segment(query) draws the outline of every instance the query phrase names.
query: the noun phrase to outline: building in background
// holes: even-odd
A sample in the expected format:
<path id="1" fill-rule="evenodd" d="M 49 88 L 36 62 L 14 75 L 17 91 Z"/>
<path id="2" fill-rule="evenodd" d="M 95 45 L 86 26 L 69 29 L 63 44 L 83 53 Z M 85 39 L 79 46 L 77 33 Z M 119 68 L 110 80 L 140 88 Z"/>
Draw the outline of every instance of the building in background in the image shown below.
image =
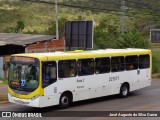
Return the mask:
<path id="1" fill-rule="evenodd" d="M 56 40 L 54 35 L 39 35 L 23 34 L 5 33 L 0 33 L 0 69 L 1 75 L 0 73 L 0 78 L 7 78 L 8 74 L 8 69 L 9 65 L 10 55 L 14 54 L 23 53 L 34 53 L 49 52 L 60 51 L 64 51 L 65 47 L 63 46 L 65 46 L 64 42 L 65 43 L 63 39 L 60 39 Z"/>

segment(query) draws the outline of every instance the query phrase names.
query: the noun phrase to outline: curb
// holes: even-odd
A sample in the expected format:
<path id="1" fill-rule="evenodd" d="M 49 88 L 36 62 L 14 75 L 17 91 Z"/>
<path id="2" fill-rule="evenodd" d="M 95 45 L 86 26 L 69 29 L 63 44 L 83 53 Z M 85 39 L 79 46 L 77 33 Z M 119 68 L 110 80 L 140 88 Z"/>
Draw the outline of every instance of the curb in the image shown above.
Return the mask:
<path id="1" fill-rule="evenodd" d="M 10 102 L 8 101 L 4 101 L 0 102 L 0 104 L 8 104 Z"/>

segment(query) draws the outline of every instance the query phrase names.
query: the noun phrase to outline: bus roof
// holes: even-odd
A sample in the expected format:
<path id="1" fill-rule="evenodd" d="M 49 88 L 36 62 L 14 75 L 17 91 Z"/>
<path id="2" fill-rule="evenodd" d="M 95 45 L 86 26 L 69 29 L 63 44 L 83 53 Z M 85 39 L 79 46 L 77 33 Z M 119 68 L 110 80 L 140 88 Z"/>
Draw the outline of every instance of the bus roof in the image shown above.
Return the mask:
<path id="1" fill-rule="evenodd" d="M 32 57 L 41 59 L 42 61 L 46 59 L 47 60 L 59 60 L 70 59 L 87 58 L 105 57 L 108 56 L 123 56 L 132 55 L 147 54 L 151 54 L 151 50 L 147 49 L 139 49 L 131 48 L 128 48 L 124 49 L 106 49 L 94 50 L 90 50 L 86 51 L 80 50 L 71 51 L 63 52 L 59 51 L 46 53 L 32 53 L 16 54 L 12 56 L 19 56 Z"/>

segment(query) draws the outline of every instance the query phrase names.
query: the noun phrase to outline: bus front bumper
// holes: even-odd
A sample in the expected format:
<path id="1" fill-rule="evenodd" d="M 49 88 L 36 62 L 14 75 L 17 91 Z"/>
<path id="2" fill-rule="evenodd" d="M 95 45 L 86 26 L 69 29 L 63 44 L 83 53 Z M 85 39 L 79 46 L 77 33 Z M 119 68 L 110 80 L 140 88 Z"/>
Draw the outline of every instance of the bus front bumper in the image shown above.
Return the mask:
<path id="1" fill-rule="evenodd" d="M 8 94 L 8 100 L 9 102 L 23 105 L 34 107 L 40 107 L 39 103 L 40 99 L 40 97 L 38 97 L 35 99 L 34 100 L 30 99 L 25 99 L 17 98 L 13 96 L 9 93 Z"/>

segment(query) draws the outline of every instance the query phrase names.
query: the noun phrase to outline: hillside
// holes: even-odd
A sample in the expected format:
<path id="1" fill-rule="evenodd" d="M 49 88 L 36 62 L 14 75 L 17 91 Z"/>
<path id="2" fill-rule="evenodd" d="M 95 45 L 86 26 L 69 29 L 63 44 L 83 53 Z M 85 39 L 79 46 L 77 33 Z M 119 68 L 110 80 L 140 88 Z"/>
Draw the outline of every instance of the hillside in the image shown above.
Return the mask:
<path id="1" fill-rule="evenodd" d="M 132 48 L 130 47 L 139 48 L 150 48 L 149 37 L 149 29 L 153 27 L 160 27 L 160 14 L 159 16 L 160 8 L 160 0 L 125 0 L 125 4 L 123 18 L 122 20 L 121 5 L 121 0 L 58 0 L 59 22 L 59 31 L 61 36 L 64 36 L 64 25 L 65 21 L 74 20 L 94 20 L 94 49 L 113 48 Z M 55 21 L 54 4 L 44 4 L 40 3 L 26 2 L 18 0 L 0 0 L 0 32 L 6 32 L 38 34 L 50 34 L 55 35 Z M 157 66 L 159 59 L 157 53 L 153 54 L 153 58 L 154 63 L 153 68 L 153 72 L 156 73 L 160 72 L 160 70 Z M 42 0 L 44 1 L 53 3 L 55 0 Z M 124 31 L 122 33 L 122 23 Z M 159 45 L 153 45 L 159 48 Z"/>
<path id="2" fill-rule="evenodd" d="M 30 33 L 49 34 L 54 34 L 55 20 L 54 5 L 44 4 L 31 3 L 27 2 L 15 1 L 10 0 L 5 2 L 1 0 L 0 5 L 0 32 L 14 32 L 14 28 L 16 28 L 18 20 L 19 21 L 21 21 L 24 25 L 24 29 L 20 32 L 25 33 Z M 84 19 L 88 19 L 88 20 L 92 19 L 96 20 L 96 21 L 103 16 L 102 14 L 96 15 L 98 14 L 93 14 L 91 13 L 93 12 L 89 11 L 82 12 L 76 9 L 69 8 L 63 7 L 59 6 L 61 7 L 58 7 L 59 15 L 59 20 L 60 30 L 63 29 L 63 25 L 62 25 L 65 21 L 69 20 Z"/>
<path id="3" fill-rule="evenodd" d="M 18 20 L 21 24 L 25 24 L 21 26 L 25 28 L 20 32 L 25 33 L 29 33 L 50 34 L 55 34 L 54 29 L 55 25 L 54 18 L 55 14 L 54 13 L 54 5 L 45 4 L 37 3 L 24 2 L 19 0 L 0 0 L 0 32 L 14 32 L 14 28 L 18 27 L 17 26 L 17 24 Z M 68 20 L 73 20 L 82 19 L 89 20 L 91 19 L 95 21 L 95 25 L 99 24 L 99 21 L 104 18 L 107 18 L 107 24 L 113 25 L 120 26 L 120 6 L 121 3 L 120 0 L 67 0 L 59 0 L 59 3 L 61 3 L 69 5 L 73 5 L 82 7 L 86 7 L 82 9 L 78 9 L 72 7 L 58 6 L 59 16 L 60 26 L 60 30 L 63 29 L 63 22 L 67 21 Z M 146 26 L 155 24 L 159 24 L 158 19 L 159 21 L 159 16 L 153 16 L 153 14 L 157 14 L 155 12 L 151 14 L 153 8 L 148 8 L 148 6 L 153 7 L 153 2 L 148 2 L 148 0 L 141 0 L 141 4 L 142 2 L 147 5 L 139 4 L 130 2 L 126 2 L 127 9 L 126 10 L 126 16 L 125 23 L 127 27 L 127 29 L 131 29 L 136 26 L 137 26 L 143 29 Z M 157 0 L 155 5 L 156 5 L 158 9 L 158 5 L 160 1 Z M 132 1 L 136 2 L 140 2 L 137 0 L 132 0 Z M 52 2 L 55 0 L 49 0 L 48 1 Z"/>
<path id="4" fill-rule="evenodd" d="M 95 29 L 94 38 L 94 48 L 105 48 L 110 47 L 114 48 L 135 47 L 141 47 L 145 48 L 149 46 L 148 42 L 149 40 L 149 30 L 150 26 L 160 26 L 160 16 L 158 13 L 160 10 L 159 5 L 160 7 L 160 1 L 156 0 L 152 1 L 144 0 L 139 1 L 137 0 L 125 0 L 125 7 L 123 8 L 124 12 L 122 20 L 121 4 L 121 0 L 58 0 L 59 22 L 59 31 L 61 36 L 64 36 L 64 25 L 65 21 L 74 20 L 94 20 Z M 21 0 L 0 0 L 0 32 L 28 33 L 31 34 L 55 34 L 55 14 L 54 9 L 55 11 L 54 4 L 54 0 L 42 0 L 49 3 L 28 2 Z M 141 38 L 142 43 L 136 44 L 138 43 L 134 42 Z M 128 44 L 128 39 L 134 40 L 132 44 Z M 125 35 L 121 35 L 121 29 L 127 33 Z"/>

